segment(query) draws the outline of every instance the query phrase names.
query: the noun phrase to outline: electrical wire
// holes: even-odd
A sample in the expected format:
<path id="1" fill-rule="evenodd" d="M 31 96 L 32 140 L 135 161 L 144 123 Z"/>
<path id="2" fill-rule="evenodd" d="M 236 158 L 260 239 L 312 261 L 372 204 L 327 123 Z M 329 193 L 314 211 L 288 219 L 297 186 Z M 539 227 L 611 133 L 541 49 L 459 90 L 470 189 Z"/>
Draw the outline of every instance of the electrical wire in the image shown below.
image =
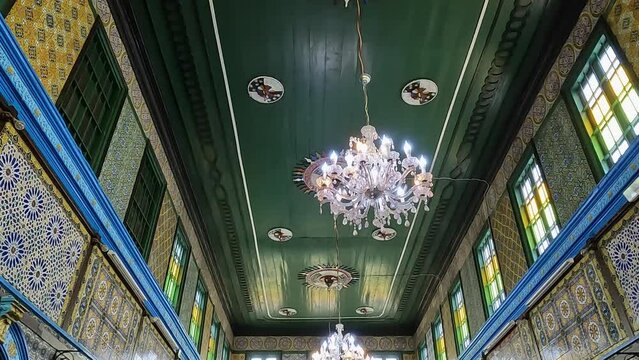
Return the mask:
<path id="1" fill-rule="evenodd" d="M 368 106 L 369 101 L 368 96 L 367 86 L 370 81 L 370 75 L 366 73 L 366 71 L 363 56 L 363 38 L 361 28 L 361 11 L 360 0 L 356 0 L 356 29 L 358 38 L 357 47 L 357 53 L 358 61 L 360 72 L 360 76 L 362 84 L 362 89 L 364 97 L 364 109 L 366 121 L 366 125 L 370 125 L 370 118 Z"/>

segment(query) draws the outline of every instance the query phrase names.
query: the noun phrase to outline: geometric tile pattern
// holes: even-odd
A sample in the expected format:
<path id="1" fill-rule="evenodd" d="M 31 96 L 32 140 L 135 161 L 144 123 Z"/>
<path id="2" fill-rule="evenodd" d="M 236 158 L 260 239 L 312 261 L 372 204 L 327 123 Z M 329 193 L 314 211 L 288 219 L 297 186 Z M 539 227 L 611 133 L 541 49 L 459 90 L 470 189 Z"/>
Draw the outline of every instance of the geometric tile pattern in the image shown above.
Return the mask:
<path id="1" fill-rule="evenodd" d="M 530 316 L 537 343 L 543 359 L 558 359 L 563 358 L 586 359 L 594 358 L 626 337 L 621 325 L 617 311 L 612 303 L 611 296 L 605 283 L 602 279 L 601 270 L 591 251 L 559 282 L 552 289 L 530 312 Z"/>
<path id="2" fill-rule="evenodd" d="M 87 0 L 17 0 L 11 9 L 6 19 L 7 23 L 52 100 L 56 101 L 89 33 L 94 22 L 93 12 Z"/>
<path id="3" fill-rule="evenodd" d="M 207 299 L 206 312 L 204 319 L 203 328 L 202 338 L 201 357 L 202 359 L 206 359 L 208 351 L 211 332 L 211 327 L 213 319 L 214 306 L 210 299 Z"/>
<path id="4" fill-rule="evenodd" d="M 184 328 L 184 329 L 188 331 L 190 324 L 192 312 L 199 275 L 199 271 L 193 256 L 191 255 L 188 266 L 183 287 L 183 291 L 179 314 L 180 321 Z"/>
<path id="5" fill-rule="evenodd" d="M 611 230 L 602 239 L 599 244 L 602 250 L 604 261 L 612 274 L 614 282 L 622 295 L 624 305 L 634 331 L 639 331 L 639 214 L 639 205 L 636 204 L 633 208 L 629 210 L 619 222 L 615 224 Z"/>
<path id="6" fill-rule="evenodd" d="M 307 360 L 308 356 L 307 353 L 286 353 L 282 354 L 282 360 Z"/>
<path id="7" fill-rule="evenodd" d="M 54 348 L 48 343 L 30 329 L 21 323 L 18 323 L 20 327 L 24 334 L 25 340 L 27 346 L 27 350 L 29 355 L 29 360 L 49 360 L 55 358 L 56 349 Z"/>
<path id="8" fill-rule="evenodd" d="M 545 119 L 548 112 L 559 97 L 561 89 L 566 78 L 569 74 L 587 41 L 597 21 L 601 18 L 608 6 L 610 0 L 587 0 L 575 24 L 548 73 L 534 102 L 524 119 L 520 128 L 494 178 L 480 207 L 480 211 L 475 215 L 471 226 L 460 246 L 460 250 L 466 243 L 474 243 L 487 219 L 496 210 L 499 197 L 507 191 L 508 181 L 521 158 L 524 151 Z M 439 283 L 436 297 L 438 301 L 433 301 L 423 317 L 415 335 L 418 340 L 430 329 L 430 323 L 438 309 L 437 305 L 454 281 L 454 277 L 444 278 Z M 507 294 L 521 277 L 520 269 L 527 269 L 526 262 L 518 261 L 514 273 L 508 274 L 502 273 Z M 458 268 L 453 269 L 454 259 L 449 268 L 453 275 Z M 505 264 L 500 263 L 502 271 L 511 269 Z M 499 261 L 505 257 L 497 250 Z M 624 1 L 633 4 L 638 2 L 632 0 Z M 521 246 L 509 241 L 508 245 Z M 524 253 L 512 249 L 514 254 Z M 497 248 L 497 236 L 494 242 Z M 635 41 L 631 46 L 637 46 Z"/>
<path id="9" fill-rule="evenodd" d="M 457 352 L 456 341 L 453 323 L 452 321 L 451 307 L 448 300 L 440 306 L 440 311 L 443 328 L 445 344 L 447 358 L 451 358 L 452 359 L 456 358 Z"/>
<path id="10" fill-rule="evenodd" d="M 555 208 L 561 224 L 566 224 L 581 203 L 585 199 L 596 184 L 589 165 L 565 103 L 561 98 L 556 104 L 554 109 L 547 116 L 535 137 L 535 144 L 554 202 Z"/>
<path id="11" fill-rule="evenodd" d="M 490 219 L 495 245 L 495 249 L 499 263 L 505 290 L 508 294 L 523 276 L 527 270 L 527 264 L 522 244 L 512 208 L 508 192 L 505 192 L 499 200 L 493 215 Z"/>
<path id="12" fill-rule="evenodd" d="M 481 290 L 474 256 L 469 256 L 466 261 L 460 272 L 461 285 L 463 289 L 464 297 L 464 302 L 466 309 L 471 338 L 477 333 L 485 321 L 485 314 L 483 302 L 483 298 Z"/>
<path id="13" fill-rule="evenodd" d="M 138 360 L 154 359 L 157 360 L 170 360 L 175 358 L 174 354 L 163 338 L 151 323 L 148 317 L 145 316 L 142 321 L 142 329 L 139 336 L 138 341 L 133 359 Z"/>
<path id="14" fill-rule="evenodd" d="M 87 247 L 90 239 L 88 233 L 70 206 L 22 139 L 10 123 L 6 123 L 0 132 L 0 204 L 0 274 L 47 315 L 57 323 L 61 323 L 70 301 L 68 296 L 76 282 L 78 270 L 87 253 Z"/>
<path id="15" fill-rule="evenodd" d="M 142 93 L 110 9 L 108 0 L 91 0 L 95 10 L 105 29 L 110 43 L 128 88 L 128 96 L 138 117 L 141 127 L 145 135 L 154 151 L 167 183 L 167 190 L 171 197 L 174 208 L 183 226 L 186 237 L 190 240 L 191 252 L 202 266 L 206 267 L 203 252 L 191 220 L 189 216 L 183 199 L 156 129 L 148 107 Z M 223 310 L 219 314 L 222 328 L 229 330 L 229 338 L 233 337 L 227 316 Z M 217 308 L 221 309 L 221 302 L 216 291 L 212 291 L 208 293 Z M 203 279 L 209 289 L 213 289 L 213 283 L 208 271 L 203 271 Z"/>
<path id="16" fill-rule="evenodd" d="M 101 359 L 130 359 L 133 354 L 136 337 L 142 314 L 142 309 L 135 298 L 129 292 L 118 275 L 105 258 L 98 246 L 93 246 L 89 262 L 78 297 L 78 301 L 72 315 L 72 320 L 67 331 Z"/>
<path id="17" fill-rule="evenodd" d="M 530 327 L 529 321 L 525 319 L 516 322 L 516 326 L 510 331 L 508 335 L 501 340 L 498 345 L 494 347 L 486 357 L 489 360 L 513 360 L 520 359 L 537 360 L 541 359 L 537 350 Z"/>
<path id="18" fill-rule="evenodd" d="M 635 73 L 639 73 L 639 48 L 636 41 L 639 39 L 639 32 L 637 31 L 639 15 L 639 3 L 634 0 L 616 0 L 606 19 L 613 34 L 614 34 L 626 57 L 631 64 Z"/>
<path id="19" fill-rule="evenodd" d="M 118 121 L 115 129 L 100 173 L 99 180 L 102 187 L 119 217 L 123 220 L 127 209 L 142 156 L 145 148 L 146 140 L 137 120 L 137 118 L 129 101 L 125 101 Z"/>
<path id="20" fill-rule="evenodd" d="M 177 226 L 177 216 L 170 196 L 167 190 L 165 193 L 158 218 L 148 262 L 149 267 L 154 276 L 161 288 L 164 286 L 165 279 L 171 254 Z"/>
<path id="21" fill-rule="evenodd" d="M 271 351 L 300 352 L 317 351 L 325 337 L 302 336 L 282 336 L 278 337 L 250 336 L 236 336 L 234 339 L 233 350 L 238 351 Z M 357 339 L 362 346 L 368 351 L 394 351 L 403 352 L 416 350 L 411 336 L 387 336 L 383 337 L 369 336 L 358 336 Z"/>

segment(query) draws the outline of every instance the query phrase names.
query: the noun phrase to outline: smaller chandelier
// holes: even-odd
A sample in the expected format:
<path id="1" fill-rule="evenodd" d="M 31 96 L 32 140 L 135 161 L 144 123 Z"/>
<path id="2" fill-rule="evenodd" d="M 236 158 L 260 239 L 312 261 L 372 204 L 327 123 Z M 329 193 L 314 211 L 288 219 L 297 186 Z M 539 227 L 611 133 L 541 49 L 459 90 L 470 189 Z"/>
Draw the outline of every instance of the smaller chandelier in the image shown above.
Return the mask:
<path id="1" fill-rule="evenodd" d="M 328 339 L 323 342 L 319 351 L 312 354 L 312 360 L 370 360 L 360 345 L 356 344 L 354 336 L 348 333 L 344 335 L 343 332 L 344 328 L 343 324 L 339 323 L 336 326 L 336 332 L 331 334 Z"/>
<path id="2" fill-rule="evenodd" d="M 317 189 L 316 196 L 320 203 L 320 213 L 322 204 L 329 203 L 331 212 L 335 218 L 342 215 L 344 225 L 353 225 L 353 236 L 364 227 L 369 227 L 368 216 L 369 211 L 374 211 L 373 226 L 380 228 L 391 224 L 391 220 L 395 220 L 398 224 L 410 225 L 409 214 L 416 214 L 418 203 L 433 196 L 433 175 L 425 169 L 427 162 L 423 155 L 419 158 L 412 156 L 410 144 L 405 143 L 403 148 L 405 155 L 403 160 L 398 152 L 394 150 L 394 144 L 391 138 L 384 136 L 380 139 L 374 126 L 366 125 L 361 129 L 362 138 L 351 137 L 348 149 L 342 152 L 340 157 L 335 151 L 330 156 L 331 163 L 327 162 L 322 165 L 322 175 L 316 179 Z"/>

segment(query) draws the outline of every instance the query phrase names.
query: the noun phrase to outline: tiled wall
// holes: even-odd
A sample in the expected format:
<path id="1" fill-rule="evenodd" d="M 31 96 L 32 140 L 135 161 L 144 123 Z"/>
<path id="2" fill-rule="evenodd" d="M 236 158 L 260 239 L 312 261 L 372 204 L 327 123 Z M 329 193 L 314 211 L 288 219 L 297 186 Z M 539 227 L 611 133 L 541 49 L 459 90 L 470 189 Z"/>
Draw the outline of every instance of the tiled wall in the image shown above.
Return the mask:
<path id="1" fill-rule="evenodd" d="M 590 0 L 583 9 L 575 26 L 549 72 L 540 91 L 491 186 L 480 211 L 476 215 L 440 285 L 415 335 L 415 343 L 431 338 L 430 327 L 436 313 L 441 311 L 443 318 L 449 316 L 441 305 L 457 274 L 461 277 L 472 335 L 476 334 L 477 322 L 484 323 L 473 315 L 477 306 L 477 292 L 467 290 L 471 260 L 474 255 L 469 249 L 477 241 L 483 225 L 488 219 L 492 232 L 505 290 L 508 295 L 527 271 L 528 265 L 507 184 L 526 149 L 534 144 L 552 196 L 560 223 L 565 225 L 597 184 L 576 128 L 580 123 L 574 120 L 565 102 L 572 100 L 562 97 L 561 89 L 598 21 L 606 19 L 636 71 L 639 64 L 639 26 L 634 16 L 639 10 L 635 0 L 619 0 L 610 7 L 606 0 Z M 634 288 L 636 276 L 629 269 L 635 266 L 639 270 L 639 248 L 634 249 L 634 244 L 639 237 L 639 224 L 635 230 L 629 217 L 624 226 L 617 226 L 617 232 L 601 243 L 606 266 L 590 255 L 580 262 L 554 287 L 555 291 L 545 296 L 529 315 L 533 322 L 520 321 L 493 350 L 489 359 L 528 358 L 554 359 L 561 356 L 584 359 L 599 355 L 628 336 L 624 321 L 628 315 L 636 332 L 639 328 L 636 313 L 639 308 L 639 300 L 634 304 L 635 298 L 639 299 L 639 285 Z M 595 299 L 588 309 L 578 304 L 584 299 L 582 288 Z M 624 309 L 616 308 L 611 294 L 618 291 L 624 299 Z M 610 290 L 602 275 L 608 272 L 612 272 L 617 286 Z M 626 252 L 625 259 L 637 259 L 636 265 L 631 261 L 620 261 L 619 248 Z M 572 306 L 570 314 L 560 305 L 564 299 Z M 446 341 L 447 353 L 455 349 L 454 343 Z M 552 316 L 556 321 L 552 324 L 544 321 Z M 621 278 L 614 275 L 622 270 L 624 274 Z M 575 294 L 579 282 L 579 299 Z M 614 246 L 615 255 L 608 255 Z M 604 13 L 609 7 L 610 13 Z"/>
<path id="2" fill-rule="evenodd" d="M 178 220 L 169 192 L 165 192 L 158 219 L 149 258 L 149 267 L 158 283 L 163 286 L 167 272 Z"/>
<path id="3" fill-rule="evenodd" d="M 148 359 L 163 360 L 170 360 L 174 359 L 174 353 L 169 349 L 159 333 L 152 325 L 148 317 L 144 317 L 142 321 L 142 329 L 139 336 L 140 336 L 135 351 L 134 360 L 144 360 Z"/>
<path id="4" fill-rule="evenodd" d="M 79 276 L 79 271 L 82 261 L 86 256 L 89 239 L 89 233 L 71 207 L 32 152 L 10 123 L 0 124 L 0 191 L 0 268 L 0 274 L 52 319 L 60 325 L 70 305 L 70 294 Z"/>
<path id="5" fill-rule="evenodd" d="M 464 296 L 464 300 L 467 314 L 470 333 L 472 337 L 479 331 L 485 320 L 485 313 L 482 298 L 482 290 L 480 287 L 479 277 L 477 273 L 477 267 L 473 257 L 469 257 L 466 261 L 460 272 L 461 284 Z"/>
<path id="6" fill-rule="evenodd" d="M 537 133 L 534 140 L 541 164 L 552 196 L 560 223 L 565 224 L 572 216 L 574 212 L 595 186 L 595 181 L 566 105 L 561 98 L 555 105 L 554 109 L 550 112 Z"/>
<path id="7" fill-rule="evenodd" d="M 163 286 L 173 242 L 173 237 L 178 218 L 182 224 L 198 268 L 205 269 L 202 273 L 202 279 L 208 290 L 210 300 L 219 311 L 218 315 L 227 336 L 232 339 L 232 332 L 227 316 L 223 313 L 220 299 L 214 286 L 211 274 L 189 217 L 140 88 L 106 0 L 16 0 L 5 20 L 54 103 L 64 86 L 92 28 L 100 24 L 104 27 L 112 50 L 128 89 L 128 97 L 123 106 L 113 135 L 99 176 L 99 181 L 120 219 L 124 219 L 144 149 L 148 141 L 156 156 L 167 183 L 167 188 L 149 256 L 149 267 L 159 286 Z"/>
<path id="8" fill-rule="evenodd" d="M 85 277 L 80 289 L 70 325 L 67 331 L 89 349 L 100 359 L 127 359 L 132 356 L 142 314 L 142 309 L 140 305 L 124 284 L 119 276 L 104 256 L 98 246 L 94 246 L 90 258 Z"/>
<path id="9" fill-rule="evenodd" d="M 53 101 L 57 99 L 90 31 L 95 20 L 93 12 L 87 0 L 17 0 L 11 9 L 6 20 L 30 62 Z"/>
<path id="10" fill-rule="evenodd" d="M 102 167 L 99 179 L 105 194 L 107 195 L 120 219 L 124 220 L 125 215 L 133 189 L 136 177 L 144 151 L 146 140 L 138 122 L 136 115 L 130 102 L 127 99 L 124 104 Z"/>
<path id="11" fill-rule="evenodd" d="M 518 230 L 508 192 L 504 192 L 497 204 L 497 206 L 490 220 L 496 251 L 499 258 L 501 273 L 506 293 L 511 291 L 527 270 L 527 264 L 521 239 Z"/>

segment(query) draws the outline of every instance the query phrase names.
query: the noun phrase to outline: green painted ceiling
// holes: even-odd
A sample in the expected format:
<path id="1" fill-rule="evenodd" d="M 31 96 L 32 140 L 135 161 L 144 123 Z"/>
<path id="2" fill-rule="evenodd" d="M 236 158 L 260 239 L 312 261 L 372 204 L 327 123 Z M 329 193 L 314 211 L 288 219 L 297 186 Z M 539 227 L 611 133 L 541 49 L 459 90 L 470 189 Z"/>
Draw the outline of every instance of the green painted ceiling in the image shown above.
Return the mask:
<path id="1" fill-rule="evenodd" d="M 200 234 L 209 241 L 204 246 L 236 334 L 311 334 L 324 332 L 328 322 L 336 316 L 337 298 L 326 290 L 307 290 L 297 274 L 309 266 L 336 263 L 336 241 L 328 208 L 321 216 L 316 199 L 298 190 L 292 180 L 293 166 L 311 153 L 345 148 L 349 136 L 357 135 L 363 123 L 362 98 L 356 63 L 355 0 L 345 9 L 342 1 L 324 0 L 270 1 L 212 0 L 213 15 L 208 1 L 147 1 L 132 2 L 123 12 L 127 27 L 141 36 L 126 45 L 148 61 L 133 66 L 156 88 L 156 94 L 144 94 L 167 117 L 157 123 L 183 190 Z M 362 6 L 365 63 L 373 78 L 369 91 L 372 124 L 399 143 L 408 140 L 416 151 L 433 160 L 441 138 L 441 147 L 434 162 L 434 175 L 455 177 L 490 176 L 486 169 L 472 163 L 501 148 L 508 140 L 513 121 L 501 116 L 502 100 L 509 89 L 521 89 L 523 83 L 512 80 L 533 71 L 526 61 L 543 15 L 552 9 L 548 1 L 467 0 L 395 1 L 371 0 Z M 368 334 L 412 334 L 436 284 L 436 275 L 444 271 L 460 235 L 476 202 L 480 187 L 465 183 L 453 185 L 443 180 L 436 184 L 436 195 L 426 216 L 421 210 L 414 227 L 396 226 L 398 237 L 385 243 L 372 240 L 370 229 L 353 236 L 349 228 L 338 226 L 340 263 L 359 271 L 360 281 L 340 293 L 340 307 L 347 327 Z M 263 105 L 248 98 L 247 83 L 258 75 L 271 75 L 284 83 L 285 95 L 278 103 Z M 414 78 L 430 78 L 440 86 L 436 100 L 424 106 L 407 106 L 400 98 L 401 87 Z M 267 230 L 279 226 L 292 229 L 295 238 L 282 244 L 268 240 Z M 294 307 L 299 313 L 288 319 L 277 314 L 280 307 Z M 376 313 L 364 317 L 355 313 L 356 306 L 373 306 Z M 489 75 L 499 75 L 499 80 L 487 93 L 486 82 Z M 481 99 L 493 101 L 476 117 Z M 505 57 L 499 57 L 504 41 L 509 41 Z M 470 192 L 476 196 L 461 200 Z"/>

